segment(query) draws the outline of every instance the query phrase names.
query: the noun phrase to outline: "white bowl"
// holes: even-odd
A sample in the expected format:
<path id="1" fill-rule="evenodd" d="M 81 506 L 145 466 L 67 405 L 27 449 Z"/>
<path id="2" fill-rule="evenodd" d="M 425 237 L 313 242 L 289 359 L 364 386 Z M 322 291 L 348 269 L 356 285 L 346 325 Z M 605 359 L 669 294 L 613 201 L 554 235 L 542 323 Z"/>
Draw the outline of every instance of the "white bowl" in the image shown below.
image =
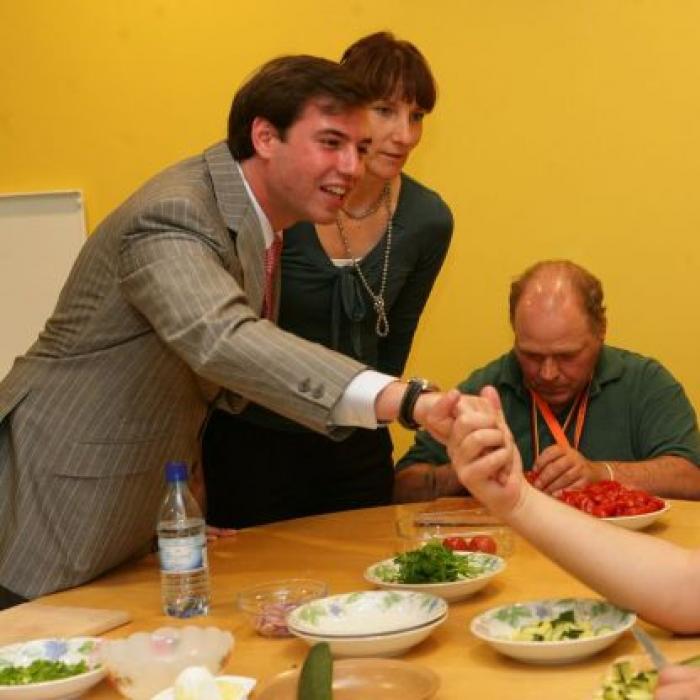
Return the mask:
<path id="1" fill-rule="evenodd" d="M 656 511 L 639 515 L 622 516 L 603 518 L 606 521 L 626 529 L 635 530 L 639 530 L 647 527 L 656 521 L 670 509 L 670 503 L 666 501 L 664 507 Z"/>
<path id="2" fill-rule="evenodd" d="M 427 637 L 433 629 L 447 618 L 447 604 L 443 599 L 429 594 L 406 591 L 364 591 L 327 597 L 303 605 L 291 612 L 286 619 L 291 632 L 311 645 L 326 640 L 335 656 L 392 656 L 402 653 Z"/>
<path id="3" fill-rule="evenodd" d="M 495 576 L 504 570 L 506 565 L 503 558 L 490 554 L 474 552 L 454 552 L 460 556 L 465 556 L 472 560 L 484 563 L 487 569 L 484 573 L 473 578 L 466 578 L 451 582 L 435 583 L 408 583 L 386 582 L 377 574 L 381 567 L 393 571 L 397 571 L 399 567 L 395 562 L 394 558 L 384 560 L 372 565 L 365 571 L 364 578 L 369 582 L 384 589 L 391 590 L 416 591 L 436 595 L 450 602 L 465 598 L 481 589 Z"/>
<path id="4" fill-rule="evenodd" d="M 225 675 L 216 677 L 217 685 L 232 686 L 241 693 L 235 697 L 239 700 L 246 700 L 256 684 L 256 680 L 251 678 L 239 676 L 230 676 Z M 158 693 L 150 700 L 175 700 L 175 690 L 173 686 Z"/>
<path id="5" fill-rule="evenodd" d="M 29 665 L 32 661 L 40 659 L 59 661 L 72 664 L 85 660 L 89 670 L 83 673 L 63 679 L 23 685 L 0 685 L 0 700 L 64 700 L 77 697 L 102 680 L 107 673 L 100 661 L 99 648 L 103 640 L 91 637 L 77 637 L 68 639 L 56 638 L 30 641 L 14 644 L 0 648 L 0 668 L 5 665 Z"/>
<path id="6" fill-rule="evenodd" d="M 214 676 L 221 671 L 233 645 L 233 635 L 214 627 L 203 627 L 187 626 L 179 628 L 160 628 L 151 633 L 138 632 L 124 639 L 105 641 L 102 647 L 103 661 L 111 680 L 121 693 L 132 700 L 149 700 L 159 692 L 173 685 L 179 673 L 188 666 L 206 666 Z"/>
<path id="7" fill-rule="evenodd" d="M 553 664 L 573 662 L 594 654 L 614 643 L 619 636 L 634 625 L 636 617 L 633 613 L 620 609 L 604 601 L 587 599 L 570 599 L 549 599 L 513 604 L 490 609 L 473 619 L 470 628 L 473 634 L 507 656 L 531 663 Z M 516 641 L 511 638 L 514 632 L 524 627 L 555 617 L 568 610 L 574 610 L 577 621 L 588 620 L 594 628 L 608 627 L 612 630 L 590 638 L 553 641 Z"/>
<path id="8" fill-rule="evenodd" d="M 354 636 L 340 637 L 318 636 L 296 631 L 291 628 L 292 632 L 312 646 L 320 642 L 328 642 L 332 656 L 357 658 L 368 657 L 393 657 L 404 653 L 428 637 L 432 630 L 442 624 L 447 619 L 447 613 L 439 619 L 425 625 L 405 631 L 393 632 L 380 635 Z"/>

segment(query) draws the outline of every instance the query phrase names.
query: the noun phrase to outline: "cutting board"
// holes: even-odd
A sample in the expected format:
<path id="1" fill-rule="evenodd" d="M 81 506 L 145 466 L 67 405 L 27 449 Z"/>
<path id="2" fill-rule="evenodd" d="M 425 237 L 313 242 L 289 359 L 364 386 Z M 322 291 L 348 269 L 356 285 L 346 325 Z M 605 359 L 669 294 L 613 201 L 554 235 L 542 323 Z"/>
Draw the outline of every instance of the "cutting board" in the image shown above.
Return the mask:
<path id="1" fill-rule="evenodd" d="M 95 636 L 129 622 L 132 618 L 126 611 L 111 609 L 104 609 L 49 605 L 37 602 L 28 602 L 0 612 L 0 645 L 21 641 L 50 637 Z"/>

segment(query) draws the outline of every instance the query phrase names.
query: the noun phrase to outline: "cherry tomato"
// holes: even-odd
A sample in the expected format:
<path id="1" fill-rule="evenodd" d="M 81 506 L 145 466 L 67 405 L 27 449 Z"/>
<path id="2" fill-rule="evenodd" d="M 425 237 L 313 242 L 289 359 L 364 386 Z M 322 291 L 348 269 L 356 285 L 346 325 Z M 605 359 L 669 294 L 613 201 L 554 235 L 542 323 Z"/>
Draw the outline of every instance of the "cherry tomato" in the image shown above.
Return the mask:
<path id="1" fill-rule="evenodd" d="M 491 537 L 487 535 L 476 535 L 469 541 L 468 546 L 469 551 L 490 553 L 491 554 L 495 554 L 497 550 L 497 545 L 495 540 Z"/>
<path id="2" fill-rule="evenodd" d="M 469 542 L 465 538 L 458 536 L 451 536 L 443 539 L 442 543 L 445 548 L 455 551 L 469 551 Z"/>
<path id="3" fill-rule="evenodd" d="M 628 489 L 618 482 L 609 480 L 605 480 L 591 484 L 580 490 L 565 490 L 559 495 L 559 499 L 565 503 L 597 517 L 612 517 L 643 514 L 653 512 L 664 507 L 664 501 L 644 491 L 633 489 Z"/>

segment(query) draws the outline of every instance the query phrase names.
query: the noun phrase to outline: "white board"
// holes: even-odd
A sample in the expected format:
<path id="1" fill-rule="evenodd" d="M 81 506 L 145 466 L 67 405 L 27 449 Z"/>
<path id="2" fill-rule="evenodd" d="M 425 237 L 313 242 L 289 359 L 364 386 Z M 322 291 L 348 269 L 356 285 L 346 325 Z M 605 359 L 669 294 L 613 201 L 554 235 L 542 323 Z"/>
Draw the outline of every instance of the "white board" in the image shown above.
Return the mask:
<path id="1" fill-rule="evenodd" d="M 0 195 L 0 379 L 6 374 L 16 356 L 24 353 L 34 341 L 54 308 L 61 288 L 86 237 L 86 232 L 82 193 L 78 191 L 54 192 Z"/>

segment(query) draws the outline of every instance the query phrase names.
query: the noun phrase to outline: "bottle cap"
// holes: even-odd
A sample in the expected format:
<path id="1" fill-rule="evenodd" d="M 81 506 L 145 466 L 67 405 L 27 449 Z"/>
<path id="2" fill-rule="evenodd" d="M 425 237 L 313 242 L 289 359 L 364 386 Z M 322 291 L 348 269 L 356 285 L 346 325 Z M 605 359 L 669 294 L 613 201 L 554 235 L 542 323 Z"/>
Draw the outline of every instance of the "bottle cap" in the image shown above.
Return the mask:
<path id="1" fill-rule="evenodd" d="M 165 469 L 166 475 L 166 482 L 170 483 L 178 481 L 187 481 L 188 472 L 187 463 L 180 461 L 172 461 L 166 463 Z"/>

